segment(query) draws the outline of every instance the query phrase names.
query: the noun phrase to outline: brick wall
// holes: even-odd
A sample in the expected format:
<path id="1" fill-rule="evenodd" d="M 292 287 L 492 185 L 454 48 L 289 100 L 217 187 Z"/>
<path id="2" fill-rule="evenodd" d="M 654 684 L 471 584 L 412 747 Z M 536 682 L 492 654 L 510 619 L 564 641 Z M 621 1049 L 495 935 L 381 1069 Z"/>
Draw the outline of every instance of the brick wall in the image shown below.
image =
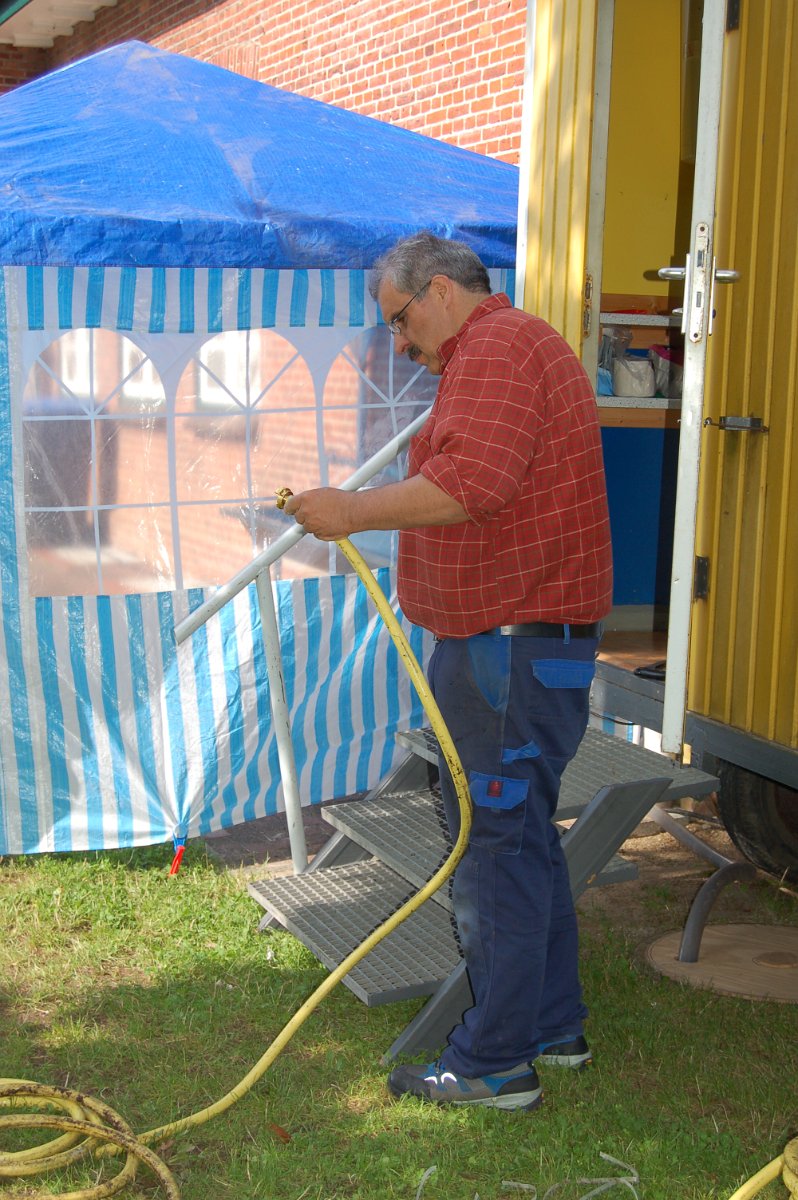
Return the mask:
<path id="1" fill-rule="evenodd" d="M 2 64 L 19 56 L 21 77 L 30 77 L 125 40 L 133 38 L 230 69 L 272 85 L 368 115 L 508 162 L 517 162 L 519 153 L 526 0 L 219 0 L 118 0 L 117 5 L 99 10 L 94 20 L 78 24 L 72 37 L 57 39 L 53 48 L 30 58 L 30 52 L 0 47 L 0 89 L 20 81 L 11 70 L 7 83 Z"/>
<path id="2" fill-rule="evenodd" d="M 45 72 L 48 68 L 47 50 L 35 48 L 18 48 L 8 45 L 0 44 L 0 93 L 5 92 Z"/>

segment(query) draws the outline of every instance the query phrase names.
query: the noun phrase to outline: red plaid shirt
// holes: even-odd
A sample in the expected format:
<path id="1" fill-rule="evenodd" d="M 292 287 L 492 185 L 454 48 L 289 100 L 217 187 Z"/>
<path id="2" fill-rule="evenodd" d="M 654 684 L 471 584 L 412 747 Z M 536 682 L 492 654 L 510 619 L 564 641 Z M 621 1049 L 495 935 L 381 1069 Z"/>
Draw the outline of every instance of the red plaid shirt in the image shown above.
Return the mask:
<path id="1" fill-rule="evenodd" d="M 398 594 L 402 610 L 410 620 L 441 636 L 464 637 L 499 625 L 535 621 L 587 624 L 603 618 L 610 610 L 612 581 L 610 537 L 598 415 L 594 393 L 584 369 L 565 340 L 544 321 L 512 307 L 507 295 L 497 294 L 480 303 L 458 332 L 438 349 L 444 366 L 437 398 L 426 424 L 410 445 L 409 475 L 420 473 L 460 503 L 470 518 L 461 524 L 416 528 L 400 533 Z"/>

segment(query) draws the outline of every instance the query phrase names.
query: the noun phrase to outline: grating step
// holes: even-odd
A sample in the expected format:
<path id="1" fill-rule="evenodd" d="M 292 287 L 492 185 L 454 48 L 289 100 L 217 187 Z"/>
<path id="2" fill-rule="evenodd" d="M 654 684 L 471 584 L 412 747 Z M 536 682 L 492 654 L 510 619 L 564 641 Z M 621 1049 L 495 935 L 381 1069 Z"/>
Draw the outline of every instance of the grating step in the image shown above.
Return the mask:
<path id="1" fill-rule="evenodd" d="M 698 797 L 714 792 L 719 786 L 718 778 L 696 768 L 680 766 L 665 756 L 589 727 L 576 755 L 563 774 L 556 820 L 575 819 L 602 786 L 669 777 L 671 782 L 664 796 L 665 802 L 671 802 L 687 796 Z M 431 730 L 423 729 L 397 734 L 398 741 L 414 753 L 431 762 L 437 762 L 437 741 Z"/>
<path id="2" fill-rule="evenodd" d="M 377 795 L 369 799 L 340 803 L 323 810 L 324 818 L 335 828 L 406 879 L 417 889 L 424 885 L 444 861 L 452 845 L 445 828 L 442 804 L 438 794 L 428 789 L 417 792 Z M 634 879 L 637 875 L 636 865 L 615 853 L 589 886 L 597 886 Z M 431 898 L 448 910 L 452 910 L 448 881 Z"/>
<path id="3" fill-rule="evenodd" d="M 364 799 L 324 807 L 323 817 L 337 832 L 332 836 L 374 857 L 339 865 L 326 865 L 296 877 L 249 884 L 249 892 L 272 917 L 298 937 L 325 966 L 332 969 L 411 894 L 431 878 L 451 849 L 440 794 L 434 787 L 416 786 L 425 773 L 402 768 Z M 578 874 L 580 891 L 590 877 L 591 887 L 637 878 L 637 867 L 616 852 L 596 875 L 590 874 L 613 846 L 613 838 L 602 834 L 598 814 L 613 814 L 613 794 L 619 801 L 616 823 L 620 831 L 631 802 L 643 811 L 653 803 L 646 795 L 661 796 L 662 780 L 670 779 L 665 799 L 701 795 L 717 788 L 717 779 L 698 770 L 676 766 L 668 758 L 589 728 L 578 752 L 564 774 L 556 820 L 569 821 L 585 813 L 586 824 L 577 821 L 573 829 L 586 831 L 574 840 L 569 833 L 569 861 Z M 434 895 L 435 904 L 425 904 L 349 972 L 344 982 L 367 1006 L 436 993 L 460 961 L 451 916 L 449 881 Z M 437 741 L 428 729 L 399 735 L 417 761 L 437 761 Z M 589 809 L 590 802 L 607 788 L 607 794 Z"/>
<path id="4" fill-rule="evenodd" d="M 381 862 L 369 860 L 289 878 L 250 883 L 248 889 L 253 898 L 301 941 L 329 970 L 335 967 L 413 893 L 406 881 Z M 459 962 L 460 957 L 450 917 L 438 904 L 424 904 L 381 942 L 345 976 L 343 981 L 368 1007 L 432 994 Z"/>
<path id="5" fill-rule="evenodd" d="M 344 802 L 324 810 L 325 820 L 407 880 L 417 889 L 425 884 L 444 861 L 449 852 L 451 843 L 446 830 L 442 803 L 439 796 L 430 789 L 408 793 L 380 794 L 364 801 Z M 432 897 L 439 903 L 450 909 L 447 885 Z"/>

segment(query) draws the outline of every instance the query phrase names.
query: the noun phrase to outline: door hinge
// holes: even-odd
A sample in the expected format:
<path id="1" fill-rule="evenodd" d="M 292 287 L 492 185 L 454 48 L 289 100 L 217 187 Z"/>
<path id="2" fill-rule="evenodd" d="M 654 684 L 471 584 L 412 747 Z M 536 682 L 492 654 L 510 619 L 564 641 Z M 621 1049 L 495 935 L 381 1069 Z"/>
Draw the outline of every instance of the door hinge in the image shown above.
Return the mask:
<path id="1" fill-rule="evenodd" d="M 582 334 L 586 339 L 590 334 L 592 323 L 593 278 L 590 273 L 586 273 L 583 294 L 583 315 Z"/>
<path id="2" fill-rule="evenodd" d="M 693 595 L 694 600 L 702 600 L 708 598 L 709 585 L 709 558 L 702 556 L 696 556 L 695 561 Z"/>

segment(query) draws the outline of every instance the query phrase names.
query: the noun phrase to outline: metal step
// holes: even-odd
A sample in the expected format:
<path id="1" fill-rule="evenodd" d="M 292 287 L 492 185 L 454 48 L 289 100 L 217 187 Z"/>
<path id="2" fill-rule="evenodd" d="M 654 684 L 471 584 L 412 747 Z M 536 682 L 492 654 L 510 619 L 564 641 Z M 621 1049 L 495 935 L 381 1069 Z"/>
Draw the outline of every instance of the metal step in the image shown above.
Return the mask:
<path id="1" fill-rule="evenodd" d="M 566 820 L 576 818 L 602 786 L 667 777 L 672 780 L 663 798 L 666 804 L 687 796 L 699 797 L 717 790 L 719 782 L 716 777 L 696 768 L 675 764 L 670 758 L 589 726 L 576 755 L 566 768 L 561 781 L 560 798 L 555 819 Z M 415 754 L 431 762 L 437 762 L 438 742 L 431 730 L 422 729 L 397 734 L 397 740 Z"/>
<path id="2" fill-rule="evenodd" d="M 324 810 L 324 819 L 408 881 L 416 890 L 425 884 L 445 860 L 451 848 L 440 795 L 429 789 L 407 793 L 377 794 L 366 800 L 341 803 Z M 442 887 L 432 898 L 450 910 L 447 887 Z"/>
<path id="3" fill-rule="evenodd" d="M 424 761 L 437 764 L 437 741 L 429 729 L 398 735 L 412 755 L 365 799 L 326 806 L 322 813 L 333 829 L 330 854 L 321 853 L 304 875 L 249 884 L 250 895 L 269 913 L 260 926 L 272 918 L 296 935 L 327 968 L 334 968 L 414 892 L 430 879 L 450 851 L 440 792 L 429 786 Z M 705 794 L 718 786 L 716 778 L 695 769 L 676 766 L 667 758 L 597 730 L 588 729 L 577 755 L 564 774 L 555 820 L 568 822 L 585 815 L 566 836 L 580 832 L 570 845 L 569 868 L 577 869 L 579 889 L 637 877 L 637 867 L 616 853 L 602 866 L 605 855 L 625 837 L 622 820 L 640 820 L 659 797 L 668 800 Z M 349 973 L 344 982 L 368 1006 L 419 996 L 447 996 L 447 981 L 460 963 L 447 881 L 433 898 L 437 903 L 425 904 L 395 930 Z"/>
<path id="4" fill-rule="evenodd" d="M 247 887 L 252 897 L 303 943 L 326 968 L 333 969 L 413 893 L 406 880 L 375 859 L 289 878 L 250 883 Z M 383 940 L 345 976 L 343 983 L 368 1006 L 433 994 L 461 960 L 451 919 L 438 904 L 424 904 Z"/>
<path id="5" fill-rule="evenodd" d="M 412 793 L 377 794 L 368 799 L 341 803 L 324 810 L 324 818 L 337 830 L 406 879 L 417 889 L 426 883 L 443 863 L 451 848 L 440 796 L 431 789 Z M 589 886 L 597 886 L 634 879 L 637 875 L 637 867 L 616 853 Z M 451 912 L 451 907 L 448 882 L 433 895 L 432 899 Z"/>

